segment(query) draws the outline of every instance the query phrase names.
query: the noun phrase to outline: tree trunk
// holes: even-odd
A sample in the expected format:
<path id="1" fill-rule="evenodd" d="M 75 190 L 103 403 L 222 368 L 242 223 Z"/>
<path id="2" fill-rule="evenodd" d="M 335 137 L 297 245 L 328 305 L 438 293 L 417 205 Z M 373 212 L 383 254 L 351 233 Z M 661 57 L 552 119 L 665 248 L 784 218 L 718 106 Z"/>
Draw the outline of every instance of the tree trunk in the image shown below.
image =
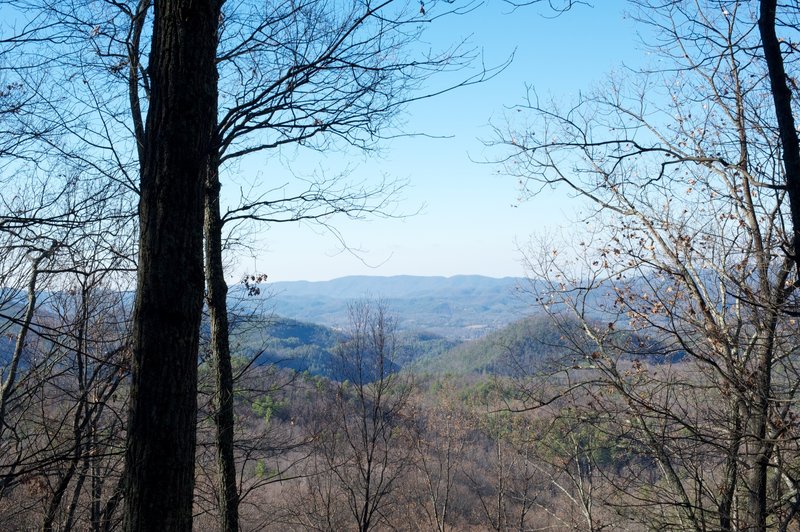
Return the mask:
<path id="1" fill-rule="evenodd" d="M 746 530 L 757 532 L 766 532 L 769 509 L 767 488 L 769 465 L 772 452 L 772 448 L 767 439 L 766 429 L 767 425 L 768 406 L 767 401 L 760 398 L 754 408 L 750 422 L 752 443 L 753 450 L 748 457 L 750 469 L 748 483 L 746 517 Z"/>
<path id="2" fill-rule="evenodd" d="M 205 241 L 207 303 L 211 329 L 211 349 L 215 375 L 214 415 L 216 445 L 216 453 L 219 481 L 220 530 L 224 532 L 238 532 L 238 509 L 239 499 L 236 481 L 236 470 L 233 450 L 234 433 L 233 373 L 231 363 L 227 306 L 227 296 L 228 288 L 224 278 L 224 272 L 222 260 L 222 224 L 219 201 L 220 187 L 217 158 L 212 156 L 209 166 L 206 188 L 204 233 Z"/>
<path id="3" fill-rule="evenodd" d="M 37 283 L 40 263 L 48 256 L 49 252 L 42 254 L 33 261 L 30 277 L 27 289 L 27 307 L 18 332 L 14 350 L 7 368 L 7 377 L 0 384 L 0 441 L 2 441 L 4 430 L 6 426 L 5 416 L 8 404 L 15 387 L 18 368 L 23 352 L 28 333 L 31 327 L 37 303 Z M 0 480 L 0 490 L 5 482 Z"/>
<path id="4" fill-rule="evenodd" d="M 763 345 L 758 356 L 758 365 L 754 373 L 755 391 L 749 418 L 751 444 L 754 451 L 750 451 L 749 456 L 751 471 L 749 476 L 747 518 L 746 529 L 759 532 L 765 532 L 767 528 L 768 516 L 770 512 L 768 497 L 768 474 L 773 451 L 773 445 L 768 433 L 771 393 L 772 389 L 771 385 L 773 354 L 773 341 L 776 318 L 774 315 L 773 319 L 764 327 L 771 327 L 772 333 L 762 340 Z"/>
<path id="5" fill-rule="evenodd" d="M 132 384 L 127 438 L 124 525 L 126 531 L 188 531 L 192 529 L 197 398 L 197 356 L 204 284 L 202 238 L 204 186 L 214 124 L 217 81 L 215 57 L 221 2 L 214 0 L 156 0 L 150 65 L 151 89 L 144 138 L 139 210 L 140 221 L 139 264 L 132 336 Z"/>
<path id="6" fill-rule="evenodd" d="M 792 93 L 788 83 L 779 40 L 776 33 L 776 18 L 777 0 L 761 0 L 758 24 L 764 56 L 768 69 L 771 91 L 781 144 L 784 173 L 784 184 L 788 195 L 792 227 L 792 248 L 790 252 L 796 268 L 795 283 L 799 283 L 800 269 L 800 143 L 792 108 Z M 758 450 L 754 462 L 754 476 L 751 480 L 751 492 L 749 504 L 750 524 L 754 530 L 766 530 L 766 507 L 766 478 L 773 446 L 766 440 L 766 428 L 768 416 L 769 379 L 771 374 L 771 359 L 767 358 L 760 363 L 759 385 L 761 393 L 767 395 L 759 400 L 757 420 L 762 422 L 757 428 Z"/>
<path id="7" fill-rule="evenodd" d="M 734 513 L 736 492 L 739 476 L 739 468 L 740 452 L 742 441 L 742 419 L 746 419 L 746 409 L 740 396 L 729 401 L 729 409 L 732 426 L 730 430 L 730 442 L 725 448 L 726 452 L 723 479 L 720 489 L 719 515 L 720 527 L 720 532 L 732 532 L 735 528 L 736 522 Z"/>
<path id="8" fill-rule="evenodd" d="M 784 183 L 788 194 L 792 225 L 792 255 L 799 276 L 800 274 L 800 145 L 792 109 L 792 94 L 788 84 L 779 40 L 776 33 L 776 8 L 777 0 L 761 0 L 760 9 L 759 28 L 764 56 L 768 69 L 770 84 L 781 143 L 784 168 Z"/>

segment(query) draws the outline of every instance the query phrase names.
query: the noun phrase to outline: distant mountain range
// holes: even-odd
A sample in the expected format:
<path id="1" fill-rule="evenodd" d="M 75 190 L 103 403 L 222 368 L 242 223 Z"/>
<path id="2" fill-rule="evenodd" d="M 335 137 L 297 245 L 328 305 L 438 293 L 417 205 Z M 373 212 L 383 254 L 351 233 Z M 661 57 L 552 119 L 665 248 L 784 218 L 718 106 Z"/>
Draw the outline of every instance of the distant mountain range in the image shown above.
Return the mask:
<path id="1" fill-rule="evenodd" d="M 229 301 L 233 351 L 241 362 L 254 358 L 260 366 L 269 364 L 337 379 L 341 377 L 337 364 L 335 350 L 349 324 L 348 304 L 362 298 L 382 301 L 398 322 L 397 350 L 392 360 L 393 369 L 423 374 L 510 374 L 531 370 L 575 356 L 572 345 L 564 339 L 564 331 L 558 328 L 533 305 L 533 297 L 526 290 L 532 287 L 531 281 L 521 278 L 493 278 L 480 276 L 426 277 L 405 276 L 387 277 L 344 277 L 327 282 L 288 282 L 268 284 L 260 293 L 247 295 L 245 286 L 231 286 Z M 653 362 L 681 360 L 683 353 L 669 352 L 660 345 L 634 336 L 620 336 L 622 343 L 629 343 L 637 357 L 652 358 Z M 22 309 L 17 303 L 0 312 L 0 370 L 8 361 L 14 346 L 16 328 L 8 318 Z M 207 337 L 209 325 L 204 321 L 203 332 Z M 575 337 L 583 336 L 575 323 Z M 39 312 L 49 313 L 46 304 Z"/>
<path id="2" fill-rule="evenodd" d="M 350 276 L 322 282 L 301 281 L 269 283 L 259 296 L 244 298 L 245 287 L 231 287 L 231 298 L 242 300 L 239 304 L 250 306 L 260 305 L 278 316 L 320 324 L 337 329 L 348 327 L 348 303 L 365 298 L 381 300 L 397 319 L 399 329 L 407 331 L 425 331 L 453 339 L 477 338 L 531 314 L 534 310 L 531 296 L 525 293 L 524 288 L 530 281 L 523 278 L 496 278 L 474 275 L 450 277 L 394 276 L 389 277 L 367 276 Z"/>

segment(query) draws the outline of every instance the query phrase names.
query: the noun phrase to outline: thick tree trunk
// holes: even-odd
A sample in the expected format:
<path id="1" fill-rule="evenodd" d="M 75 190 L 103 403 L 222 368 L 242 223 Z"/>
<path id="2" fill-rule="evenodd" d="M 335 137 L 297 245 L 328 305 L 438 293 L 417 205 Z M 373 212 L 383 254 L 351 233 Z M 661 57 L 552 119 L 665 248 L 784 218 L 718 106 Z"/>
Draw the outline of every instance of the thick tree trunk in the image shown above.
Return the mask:
<path id="1" fill-rule="evenodd" d="M 789 198 L 792 226 L 792 252 L 798 276 L 800 276 L 800 143 L 792 110 L 792 94 L 787 81 L 783 57 L 780 48 L 780 42 L 776 33 L 776 8 L 777 0 L 761 0 L 760 9 L 759 28 L 764 56 L 768 69 L 770 84 L 781 143 L 784 168 L 784 182 Z"/>
<path id="2" fill-rule="evenodd" d="M 239 498 L 236 480 L 236 472 L 233 448 L 234 440 L 234 422 L 233 377 L 231 362 L 227 300 L 228 287 L 225 281 L 222 257 L 222 223 L 219 204 L 220 184 L 216 157 L 212 157 L 208 172 L 206 194 L 204 231 L 205 241 L 207 303 L 211 328 L 211 347 L 215 378 L 214 414 L 217 464 L 218 468 L 220 501 L 220 532 L 238 532 L 238 512 Z"/>
<path id="3" fill-rule="evenodd" d="M 149 69 L 151 88 L 144 138 L 140 193 L 140 242 L 136 300 L 133 318 L 132 346 L 133 356 L 131 397 L 127 439 L 124 526 L 127 531 L 191 531 L 196 429 L 197 355 L 204 283 L 202 238 L 204 186 L 214 124 L 217 83 L 215 57 L 221 2 L 217 0 L 156 0 L 154 6 L 154 27 Z"/>

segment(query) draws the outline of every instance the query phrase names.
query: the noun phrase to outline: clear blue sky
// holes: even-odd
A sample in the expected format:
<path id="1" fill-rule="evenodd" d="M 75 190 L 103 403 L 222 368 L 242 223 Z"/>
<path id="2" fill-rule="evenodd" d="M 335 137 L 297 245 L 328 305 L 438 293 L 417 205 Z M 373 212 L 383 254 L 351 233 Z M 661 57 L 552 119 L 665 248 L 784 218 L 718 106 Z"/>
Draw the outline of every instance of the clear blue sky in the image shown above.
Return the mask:
<path id="1" fill-rule="evenodd" d="M 604 0 L 593 7 L 581 6 L 556 18 L 545 18 L 546 8 L 534 6 L 512 11 L 500 0 L 489 0 L 478 11 L 431 27 L 428 37 L 434 46 L 471 35 L 470 42 L 484 50 L 486 64 L 496 64 L 515 51 L 515 61 L 493 80 L 410 106 L 405 117 L 406 130 L 450 137 L 442 140 L 417 137 L 398 139 L 385 143 L 380 157 L 365 158 L 361 153 L 327 155 L 313 162 L 305 153 L 301 156 L 303 164 L 321 164 L 332 173 L 349 165 L 354 179 L 372 179 L 383 174 L 410 182 L 399 210 L 411 213 L 424 205 L 421 213 L 406 219 L 373 219 L 362 221 L 333 221 L 350 247 L 360 250 L 357 257 L 342 250 L 341 244 L 327 232 L 302 224 L 275 224 L 261 231 L 253 258 L 238 256 L 230 271 L 233 282 L 244 272 L 267 272 L 271 281 L 324 280 L 347 275 L 436 275 L 479 274 L 497 277 L 525 275 L 519 251 L 533 233 L 567 231 L 577 207 L 560 192 L 549 192 L 517 206 L 518 186 L 513 178 L 498 175 L 498 167 L 472 162 L 493 157 L 479 139 L 491 139 L 490 122 L 502 126 L 507 107 L 522 102 L 528 83 L 540 94 L 553 94 L 567 98 L 602 82 L 611 70 L 641 62 L 641 50 L 634 22 L 624 16 L 626 1 Z M 272 175 L 286 173 L 273 156 L 262 170 Z"/>

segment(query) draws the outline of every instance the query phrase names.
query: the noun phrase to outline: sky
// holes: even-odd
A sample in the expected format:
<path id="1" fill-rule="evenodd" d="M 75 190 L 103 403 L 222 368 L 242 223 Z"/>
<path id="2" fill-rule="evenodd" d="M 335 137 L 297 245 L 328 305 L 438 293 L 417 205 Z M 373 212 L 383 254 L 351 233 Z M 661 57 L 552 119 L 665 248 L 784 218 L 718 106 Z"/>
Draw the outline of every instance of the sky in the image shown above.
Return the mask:
<path id="1" fill-rule="evenodd" d="M 611 71 L 638 63 L 643 55 L 635 23 L 625 15 L 626 2 L 619 0 L 598 0 L 594 6 L 580 6 L 553 19 L 544 7 L 535 6 L 514 10 L 500 0 L 489 0 L 471 14 L 439 21 L 426 37 L 434 47 L 466 37 L 482 51 L 486 65 L 499 64 L 513 52 L 514 61 L 492 80 L 410 105 L 403 117 L 405 130 L 437 137 L 415 136 L 384 142 L 379 154 L 343 153 L 312 155 L 297 153 L 254 163 L 269 176 L 302 172 L 300 166 L 323 168 L 331 174 L 348 167 L 354 180 L 368 182 L 385 177 L 408 181 L 396 212 L 417 214 L 402 218 L 331 221 L 350 249 L 324 228 L 298 223 L 273 224 L 259 230 L 250 253 L 236 254 L 229 268 L 231 283 L 246 273 L 266 273 L 272 282 L 300 280 L 319 281 L 350 275 L 435 275 L 446 276 L 474 274 L 496 277 L 525 276 L 521 252 L 533 234 L 568 232 L 580 206 L 562 191 L 547 191 L 523 203 L 517 201 L 520 191 L 516 179 L 502 174 L 500 166 L 486 163 L 501 154 L 483 143 L 492 139 L 492 124 L 501 127 L 512 106 L 522 103 L 529 85 L 540 94 L 569 99 L 600 84 Z"/>

